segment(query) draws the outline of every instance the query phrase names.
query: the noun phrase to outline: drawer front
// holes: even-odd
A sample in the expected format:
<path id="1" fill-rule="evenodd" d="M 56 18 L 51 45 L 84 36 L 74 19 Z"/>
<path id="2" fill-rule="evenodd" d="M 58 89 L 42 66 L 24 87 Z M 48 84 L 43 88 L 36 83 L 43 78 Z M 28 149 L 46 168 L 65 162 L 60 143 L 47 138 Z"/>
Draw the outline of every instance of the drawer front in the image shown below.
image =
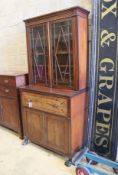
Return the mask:
<path id="1" fill-rule="evenodd" d="M 5 96 L 16 97 L 17 95 L 17 90 L 15 88 L 11 87 L 4 86 L 0 86 L 0 94 L 1 96 Z"/>
<path id="2" fill-rule="evenodd" d="M 9 76 L 0 76 L 0 84 L 4 86 L 16 86 L 15 77 Z"/>
<path id="3" fill-rule="evenodd" d="M 39 110 L 55 114 L 63 116 L 68 116 L 68 100 L 63 98 L 49 96 L 36 94 L 24 92 L 22 92 L 22 105 L 30 108 L 39 109 Z"/>

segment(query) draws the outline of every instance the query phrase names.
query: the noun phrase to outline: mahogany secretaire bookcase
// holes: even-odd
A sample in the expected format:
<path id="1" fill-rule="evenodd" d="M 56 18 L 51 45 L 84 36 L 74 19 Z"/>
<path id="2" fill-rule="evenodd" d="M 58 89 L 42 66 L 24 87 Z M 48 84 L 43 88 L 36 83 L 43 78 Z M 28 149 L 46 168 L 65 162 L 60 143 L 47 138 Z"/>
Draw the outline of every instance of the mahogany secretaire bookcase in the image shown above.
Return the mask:
<path id="1" fill-rule="evenodd" d="M 22 106 L 22 114 L 24 137 L 29 139 L 33 142 L 56 152 L 60 154 L 67 155 L 71 155 L 75 150 L 80 148 L 83 144 L 85 127 L 86 116 L 87 106 L 87 91 L 88 69 L 88 11 L 85 10 L 79 7 L 74 7 L 72 8 L 52 13 L 26 20 L 25 21 L 26 26 L 27 44 L 28 55 L 29 73 L 29 85 L 24 87 L 20 89 Z"/>

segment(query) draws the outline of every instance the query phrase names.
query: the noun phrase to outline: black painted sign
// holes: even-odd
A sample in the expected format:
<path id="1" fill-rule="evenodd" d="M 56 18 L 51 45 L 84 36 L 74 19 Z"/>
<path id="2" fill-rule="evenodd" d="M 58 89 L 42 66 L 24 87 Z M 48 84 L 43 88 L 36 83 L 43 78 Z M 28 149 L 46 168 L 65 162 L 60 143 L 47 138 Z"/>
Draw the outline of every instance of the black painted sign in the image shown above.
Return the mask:
<path id="1" fill-rule="evenodd" d="M 117 147 L 118 134 L 117 129 L 118 131 L 116 124 L 118 120 L 117 113 L 117 91 L 118 87 L 117 83 L 118 69 L 118 34 L 118 1 L 116 0 L 95 0 L 94 2 L 97 6 L 96 10 L 97 16 L 96 14 L 97 20 L 97 30 L 96 34 L 97 39 L 96 52 L 96 65 L 96 78 L 94 102 L 93 126 L 92 131 L 91 149 L 103 156 L 113 159 L 115 159 Z"/>

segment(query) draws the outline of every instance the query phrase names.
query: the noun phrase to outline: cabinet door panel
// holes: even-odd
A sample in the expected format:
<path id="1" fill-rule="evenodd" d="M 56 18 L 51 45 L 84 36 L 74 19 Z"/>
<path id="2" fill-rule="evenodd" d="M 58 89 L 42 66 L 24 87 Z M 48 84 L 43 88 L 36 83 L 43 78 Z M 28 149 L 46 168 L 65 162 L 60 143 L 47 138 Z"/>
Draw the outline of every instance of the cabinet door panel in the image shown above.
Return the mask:
<path id="1" fill-rule="evenodd" d="M 24 130 L 24 135 L 26 135 L 30 139 L 39 143 L 42 143 L 44 140 L 44 117 L 42 112 L 29 109 L 25 109 L 24 107 L 23 123 L 25 131 Z"/>
<path id="2" fill-rule="evenodd" d="M 13 129 L 17 131 L 19 127 L 19 119 L 18 112 L 17 101 L 15 99 L 7 98 L 2 98 L 2 110 L 3 124 L 9 128 Z"/>
<path id="3" fill-rule="evenodd" d="M 53 115 L 45 114 L 46 116 L 46 127 L 45 125 L 47 132 L 47 145 L 52 148 L 53 148 L 58 151 L 65 154 L 68 154 L 69 148 L 69 121 L 64 118 L 58 116 L 58 117 Z"/>

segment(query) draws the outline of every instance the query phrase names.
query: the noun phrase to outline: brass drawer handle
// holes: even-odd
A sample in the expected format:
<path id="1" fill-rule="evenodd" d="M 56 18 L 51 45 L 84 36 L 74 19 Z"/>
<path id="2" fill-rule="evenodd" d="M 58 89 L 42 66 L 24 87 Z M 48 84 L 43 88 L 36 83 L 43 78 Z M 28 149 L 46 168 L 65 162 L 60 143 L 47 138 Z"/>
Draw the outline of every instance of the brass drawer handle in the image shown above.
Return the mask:
<path id="1" fill-rule="evenodd" d="M 8 83 L 10 81 L 6 79 L 5 78 L 4 83 Z"/>
<path id="2" fill-rule="evenodd" d="M 10 91 L 10 89 L 5 89 L 5 93 L 9 93 Z"/>

